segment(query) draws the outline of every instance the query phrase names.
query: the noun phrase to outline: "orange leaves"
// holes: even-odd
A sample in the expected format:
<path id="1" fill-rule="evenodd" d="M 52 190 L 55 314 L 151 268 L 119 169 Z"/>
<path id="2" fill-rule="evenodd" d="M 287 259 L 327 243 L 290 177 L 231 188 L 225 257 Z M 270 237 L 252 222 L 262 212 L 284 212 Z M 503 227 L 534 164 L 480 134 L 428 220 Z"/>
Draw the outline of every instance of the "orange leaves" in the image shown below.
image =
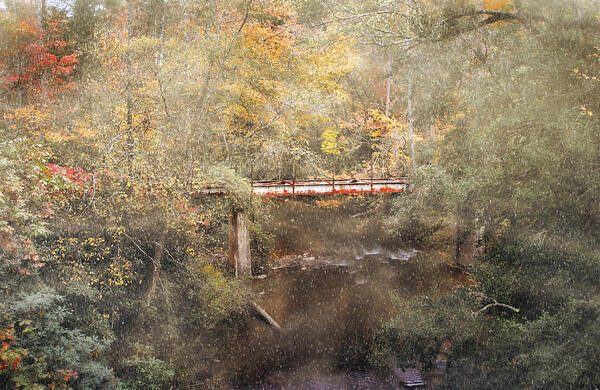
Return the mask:
<path id="1" fill-rule="evenodd" d="M 244 50 L 251 59 L 265 60 L 276 66 L 281 67 L 285 66 L 287 61 L 285 61 L 290 52 L 292 41 L 287 33 L 280 28 L 256 23 L 253 23 L 245 29 L 244 36 Z"/>
<path id="2" fill-rule="evenodd" d="M 60 120 L 60 116 L 65 115 L 65 111 L 59 112 L 54 112 L 45 107 L 36 104 L 32 104 L 17 108 L 4 114 L 4 120 L 14 134 L 22 135 L 53 142 L 63 142 L 78 137 L 88 137 L 95 134 L 96 130 L 91 128 L 89 120 L 76 122 L 74 128 L 64 126 L 56 126 L 55 123 Z"/>
<path id="3" fill-rule="evenodd" d="M 507 11 L 511 10 L 514 6 L 514 4 L 513 0 L 485 0 L 484 3 L 484 9 L 488 10 L 503 11 Z"/>
<path id="4" fill-rule="evenodd" d="M 349 127 L 358 128 L 368 132 L 369 136 L 375 139 L 382 137 L 388 137 L 392 136 L 392 131 L 396 130 L 402 132 L 409 126 L 404 117 L 395 118 L 386 116 L 383 112 L 375 108 L 371 108 L 367 110 L 354 113 L 353 121 L 345 125 Z"/>
<path id="5" fill-rule="evenodd" d="M 316 200 L 315 203 L 317 206 L 327 208 L 340 208 L 343 203 L 343 201 L 339 199 L 328 199 L 326 200 Z"/>
<path id="6" fill-rule="evenodd" d="M 49 128 L 51 119 L 48 111 L 37 106 L 33 105 L 30 105 L 18 108 L 4 115 L 4 118 L 7 122 L 11 130 L 18 134 L 35 135 L 43 135 Z"/>
<path id="7" fill-rule="evenodd" d="M 68 382 L 79 378 L 79 373 L 71 369 L 59 369 L 55 371 L 49 371 L 45 363 L 41 364 L 42 359 L 30 354 L 29 350 L 18 346 L 15 342 L 19 336 L 21 337 L 35 329 L 31 325 L 31 321 L 20 321 L 17 325 L 12 323 L 9 328 L 0 329 L 0 341 L 3 345 L 0 349 L 0 375 L 10 384 L 12 378 L 18 378 L 18 388 L 34 388 L 38 389 L 45 388 L 51 389 L 62 388 L 68 388 Z"/>
<path id="8" fill-rule="evenodd" d="M 39 27 L 33 18 L 23 18 L 18 20 L 16 24 L 16 31 L 25 35 L 37 36 L 42 33 Z"/>
<path id="9" fill-rule="evenodd" d="M 514 12 L 515 8 L 514 1 L 512 0 L 484 0 L 484 9 L 492 11 L 499 11 Z M 495 21 L 491 26 L 492 28 L 505 25 L 509 23 L 509 22 L 505 20 L 503 21 Z"/>
<path id="10" fill-rule="evenodd" d="M 244 50 L 247 51 L 251 58 L 267 60 L 273 63 L 284 61 L 289 54 L 293 40 L 289 30 L 289 23 L 291 16 L 291 11 L 281 6 L 277 7 L 272 4 L 265 12 L 260 19 L 253 21 L 242 31 L 244 43 Z"/>

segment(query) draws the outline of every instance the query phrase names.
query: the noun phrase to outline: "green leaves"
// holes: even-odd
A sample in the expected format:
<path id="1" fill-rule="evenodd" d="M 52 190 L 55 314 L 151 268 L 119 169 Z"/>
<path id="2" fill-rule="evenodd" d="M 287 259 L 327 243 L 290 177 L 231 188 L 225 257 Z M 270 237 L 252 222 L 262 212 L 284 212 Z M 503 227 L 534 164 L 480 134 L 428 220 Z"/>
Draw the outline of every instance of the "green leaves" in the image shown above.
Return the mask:
<path id="1" fill-rule="evenodd" d="M 11 348 L 14 353 L 20 352 L 23 357 L 19 365 L 13 366 L 12 370 L 0 370 L 0 379 L 13 386 L 29 388 L 61 387 L 79 389 L 112 389 L 114 380 L 112 372 L 101 364 L 93 362 L 94 358 L 109 345 L 109 340 L 103 340 L 82 331 L 82 327 L 74 329 L 71 324 L 78 323 L 78 318 L 66 307 L 64 298 L 51 291 L 29 294 L 22 294 L 13 302 L 9 302 L 2 314 L 15 324 Z"/>

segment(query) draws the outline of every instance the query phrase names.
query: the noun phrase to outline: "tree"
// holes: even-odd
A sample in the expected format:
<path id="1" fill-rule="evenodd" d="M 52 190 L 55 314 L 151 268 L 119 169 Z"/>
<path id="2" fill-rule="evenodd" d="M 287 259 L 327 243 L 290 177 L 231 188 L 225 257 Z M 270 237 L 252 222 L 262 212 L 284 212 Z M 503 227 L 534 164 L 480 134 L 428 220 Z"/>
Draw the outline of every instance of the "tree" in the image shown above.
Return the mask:
<path id="1" fill-rule="evenodd" d="M 13 15 L 2 13 L 0 21 L 0 33 L 7 38 L 3 40 L 3 52 L 7 53 L 0 65 L 0 88 L 15 99 L 18 104 L 25 103 L 26 98 L 33 99 L 42 96 L 50 98 L 56 94 L 66 89 L 73 88 L 71 76 L 78 61 L 76 54 L 72 52 L 66 53 L 64 49 L 68 44 L 64 41 L 52 37 L 59 32 L 59 27 L 54 23 L 48 25 L 46 30 L 42 30 L 31 17 Z"/>

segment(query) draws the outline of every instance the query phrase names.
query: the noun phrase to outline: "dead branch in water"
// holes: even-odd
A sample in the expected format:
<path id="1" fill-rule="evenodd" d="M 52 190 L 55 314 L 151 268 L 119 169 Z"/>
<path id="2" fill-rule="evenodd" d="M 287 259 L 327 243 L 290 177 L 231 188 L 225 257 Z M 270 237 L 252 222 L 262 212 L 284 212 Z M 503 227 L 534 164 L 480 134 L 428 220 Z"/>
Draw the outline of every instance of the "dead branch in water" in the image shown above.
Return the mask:
<path id="1" fill-rule="evenodd" d="M 280 325 L 263 309 L 257 304 L 253 301 L 252 300 L 251 305 L 255 312 L 257 316 L 258 316 L 265 321 L 272 327 L 282 334 L 284 333 Z"/>

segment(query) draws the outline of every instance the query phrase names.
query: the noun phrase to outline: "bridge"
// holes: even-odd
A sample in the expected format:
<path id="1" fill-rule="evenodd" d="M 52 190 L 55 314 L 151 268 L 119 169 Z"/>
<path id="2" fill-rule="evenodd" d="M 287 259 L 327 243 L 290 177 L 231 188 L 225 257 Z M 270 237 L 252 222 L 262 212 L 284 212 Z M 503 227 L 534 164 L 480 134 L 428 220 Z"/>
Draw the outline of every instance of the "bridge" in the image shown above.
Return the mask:
<path id="1" fill-rule="evenodd" d="M 408 184 L 405 178 L 398 177 L 396 178 L 380 178 L 376 179 L 372 178 L 333 179 L 291 180 L 263 181 L 251 182 L 252 193 L 261 196 L 291 196 L 314 195 L 358 194 L 381 193 L 395 193 L 402 192 L 406 189 Z M 202 194 L 215 195 L 224 195 L 227 191 L 222 187 L 208 187 L 202 190 Z"/>
<path id="2" fill-rule="evenodd" d="M 326 179 L 261 181 L 251 181 L 252 193 L 259 196 L 273 197 L 278 196 L 303 196 L 316 195 L 314 196 L 345 194 L 343 195 L 363 194 L 401 193 L 407 188 L 408 184 L 405 178 L 400 177 L 384 178 L 368 178 L 336 179 L 335 177 L 330 180 Z M 229 224 L 229 242 L 228 255 L 230 262 L 235 269 L 236 278 L 247 278 L 251 276 L 250 240 L 246 215 L 242 209 L 231 213 Z M 228 191 L 222 187 L 207 187 L 199 191 L 203 195 L 225 195 Z"/>

